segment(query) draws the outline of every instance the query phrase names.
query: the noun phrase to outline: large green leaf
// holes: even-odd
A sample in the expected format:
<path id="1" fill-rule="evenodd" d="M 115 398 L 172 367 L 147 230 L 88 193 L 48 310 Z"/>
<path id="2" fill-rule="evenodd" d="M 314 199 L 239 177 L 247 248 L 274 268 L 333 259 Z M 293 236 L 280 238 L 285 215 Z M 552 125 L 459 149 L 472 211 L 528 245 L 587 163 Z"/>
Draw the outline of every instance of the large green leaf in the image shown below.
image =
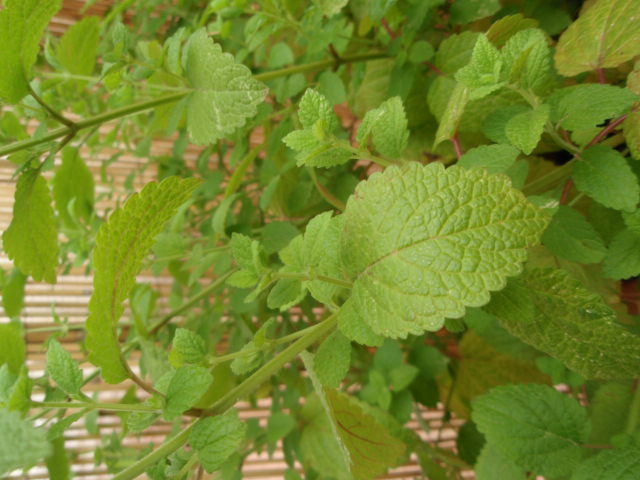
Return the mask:
<path id="1" fill-rule="evenodd" d="M 465 307 L 482 305 L 488 302 L 490 292 L 504 288 L 507 277 L 517 275 L 526 256 L 526 247 L 536 244 L 548 220 L 539 209 L 528 202 L 520 192 L 512 188 L 506 176 L 488 174 L 485 170 L 453 167 L 446 170 L 439 162 L 424 166 L 413 162 L 401 168 L 391 167 L 361 183 L 349 200 L 344 214 L 341 249 L 342 258 L 349 275 L 354 279 L 352 293 L 341 313 L 341 323 L 354 316 L 369 326 L 376 334 L 394 338 L 438 330 L 447 318 L 458 318 L 464 315 Z"/>
<path id="2" fill-rule="evenodd" d="M 247 425 L 239 419 L 237 410 L 232 409 L 223 414 L 213 417 L 208 417 L 196 423 L 190 435 L 189 439 L 190 443 L 196 452 L 200 461 L 207 472 L 212 472 L 220 468 L 225 461 L 240 447 L 246 434 Z"/>
<path id="3" fill-rule="evenodd" d="M 604 451 L 595 456 L 590 458 L 582 463 L 572 476 L 570 480 L 637 480 L 640 476 L 640 446 L 636 444 Z"/>
<path id="4" fill-rule="evenodd" d="M 194 91 L 189 96 L 187 107 L 187 124 L 192 141 L 197 144 L 210 144 L 225 136 L 231 134 L 245 123 L 247 118 L 254 116 L 257 111 L 257 105 L 263 101 L 267 92 L 266 87 L 251 76 L 251 72 L 246 66 L 236 63 L 232 54 L 223 53 L 221 47 L 208 37 L 207 30 L 203 28 L 196 31 L 191 37 L 187 45 L 186 68 L 186 76 Z"/>
<path id="5" fill-rule="evenodd" d="M 38 429 L 33 426 L 32 422 L 26 419 L 22 419 L 20 413 L 10 411 L 6 409 L 0 409 L 0 430 L 2 433 L 0 436 L 0 475 L 22 467 L 28 467 L 44 459 L 50 453 L 50 446 L 46 438 L 46 431 L 43 429 Z"/>
<path id="6" fill-rule="evenodd" d="M 611 379 L 635 378 L 640 375 L 640 337 L 618 324 L 615 312 L 597 295 L 588 290 L 565 271 L 550 269 L 535 269 L 510 282 L 507 288 L 497 294 L 487 308 L 498 317 L 502 325 L 515 335 L 536 348 L 562 361 L 567 367 L 588 378 Z"/>
<path id="7" fill-rule="evenodd" d="M 472 417 L 478 428 L 486 437 L 488 443 L 508 459 L 514 462 L 523 469 L 553 478 L 569 474 L 578 463 L 582 455 L 580 444 L 586 442 L 589 429 L 589 422 L 585 410 L 573 399 L 548 386 L 538 385 L 504 385 L 496 388 L 474 401 Z"/>
<path id="8" fill-rule="evenodd" d="M 18 103 L 28 92 L 28 85 L 31 78 L 31 71 L 37 57 L 40 47 L 40 40 L 45 28 L 51 19 L 61 7 L 63 0 L 5 0 L 4 9 L 0 11 L 0 63 L 0 97 L 10 103 Z"/>
<path id="9" fill-rule="evenodd" d="M 51 197 L 46 180 L 34 169 L 23 174 L 18 181 L 16 189 L 12 222 L 2 236 L 4 248 L 9 257 L 24 274 L 32 276 L 34 280 L 55 283 L 56 279 L 56 269 L 58 261 L 58 245 L 57 232 L 51 204 Z"/>
<path id="10" fill-rule="evenodd" d="M 95 66 L 100 37 L 100 17 L 90 16 L 84 18 L 70 27 L 61 38 L 57 51 L 57 59 L 64 68 L 71 73 L 75 74 L 88 76 L 92 74 Z"/>
<path id="11" fill-rule="evenodd" d="M 640 3 L 636 0 L 599 0 L 586 10 L 561 36 L 557 46 L 555 60 L 557 69 L 562 75 L 571 76 L 601 68 L 614 68 L 640 54 L 640 29 L 638 29 L 638 18 L 640 18 Z"/>
<path id="12" fill-rule="evenodd" d="M 148 183 L 139 194 L 134 194 L 123 207 L 115 211 L 106 223 L 101 226 L 96 239 L 96 246 L 93 254 L 94 278 L 94 291 L 89 304 L 90 315 L 87 320 L 87 345 L 90 361 L 101 368 L 103 376 L 108 383 L 117 383 L 127 378 L 127 368 L 121 359 L 117 336 L 117 323 L 124 310 L 124 302 L 128 297 L 145 257 L 150 250 L 156 237 L 161 231 L 165 224 L 191 195 L 200 182 L 196 179 L 180 179 L 176 177 L 170 177 L 159 183 Z"/>

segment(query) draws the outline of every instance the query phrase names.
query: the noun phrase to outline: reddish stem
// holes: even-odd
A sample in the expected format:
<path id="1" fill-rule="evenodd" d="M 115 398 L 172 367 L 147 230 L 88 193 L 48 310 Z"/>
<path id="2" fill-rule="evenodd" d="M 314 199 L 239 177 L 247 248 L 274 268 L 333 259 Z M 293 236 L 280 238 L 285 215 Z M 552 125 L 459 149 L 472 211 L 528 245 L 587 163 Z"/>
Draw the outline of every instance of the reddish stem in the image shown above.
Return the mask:
<path id="1" fill-rule="evenodd" d="M 431 70 L 435 73 L 440 76 L 445 76 L 445 73 L 439 68 L 434 64 L 428 61 L 425 61 L 424 64 Z"/>
<path id="2" fill-rule="evenodd" d="M 625 121 L 629 114 L 626 114 L 612 121 L 605 127 L 588 143 L 586 148 L 591 147 L 600 142 L 610 133 L 614 130 L 621 124 Z"/>
<path id="3" fill-rule="evenodd" d="M 454 136 L 450 139 L 453 144 L 456 154 L 458 160 L 462 157 L 463 153 L 459 137 L 459 134 L 456 132 Z"/>
<path id="4" fill-rule="evenodd" d="M 573 180 L 570 178 L 566 183 L 563 189 L 559 203 L 563 205 L 567 204 L 570 192 L 571 192 L 573 185 Z"/>
<path id="5" fill-rule="evenodd" d="M 390 26 L 390 25 L 387 20 L 383 18 L 381 23 L 385 29 L 392 40 L 397 39 L 398 35 Z"/>
<path id="6" fill-rule="evenodd" d="M 598 77 L 598 79 L 599 83 L 603 84 L 607 84 L 608 83 L 605 72 L 603 68 L 597 68 L 596 70 Z"/>

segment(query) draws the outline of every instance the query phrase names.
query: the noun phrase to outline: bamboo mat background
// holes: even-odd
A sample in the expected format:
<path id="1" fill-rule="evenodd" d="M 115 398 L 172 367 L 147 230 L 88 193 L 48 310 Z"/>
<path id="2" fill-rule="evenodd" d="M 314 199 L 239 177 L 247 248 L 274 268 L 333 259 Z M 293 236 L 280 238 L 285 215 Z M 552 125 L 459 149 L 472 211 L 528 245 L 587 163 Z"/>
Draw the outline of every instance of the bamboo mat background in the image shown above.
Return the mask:
<path id="1" fill-rule="evenodd" d="M 81 327 L 86 319 L 92 288 L 92 279 L 83 268 L 75 268 L 67 275 L 60 275 L 56 284 L 35 283 L 30 279 L 26 286 L 25 305 L 21 317 L 27 334 L 29 371 L 34 378 L 44 374 L 46 358 L 43 342 L 56 327 L 52 306 L 59 318 L 67 318 L 71 329 L 68 334 L 58 340 L 77 360 L 82 358 L 80 346 L 84 333 Z M 101 411 L 97 420 L 99 434 L 89 433 L 83 419 L 77 422 L 65 433 L 65 445 L 72 458 L 72 470 L 75 477 L 88 480 L 110 478 L 104 465 L 95 465 L 94 452 L 104 439 L 121 428 L 121 420 L 117 415 Z M 146 160 L 125 153 L 105 168 L 106 173 L 114 192 L 113 199 L 96 202 L 100 211 L 113 208 L 117 200 L 126 198 L 125 180 L 130 173 L 146 165 Z M 422 418 L 430 428 L 429 432 L 423 430 L 415 418 L 408 424 L 424 439 L 444 448 L 455 448 L 456 427 L 462 422 L 455 419 L 442 429 L 442 410 L 422 410 Z M 243 477 L 263 480 L 282 479 L 287 466 L 281 450 L 276 450 L 271 458 L 265 453 L 251 456 L 244 462 Z M 55 35 L 59 35 L 85 15 L 106 15 L 112 2 L 98 1 L 81 14 L 85 2 L 77 0 L 65 0 L 63 8 L 50 25 L 50 31 Z M 16 167 L 5 159 L 0 159 L 0 227 L 4 232 L 11 220 L 15 181 L 13 177 Z M 159 445 L 172 428 L 170 423 L 158 422 L 140 436 L 128 436 L 123 444 L 139 449 L 147 448 L 150 444 Z M 101 180 L 102 165 L 116 153 L 116 149 L 103 149 L 97 155 L 84 148 L 83 157 L 94 174 L 97 195 L 109 190 Z M 115 386 L 96 381 L 85 386 L 85 392 L 90 395 L 97 391 L 99 401 L 108 402 L 120 401 L 131 383 L 125 382 Z M 245 402 L 237 404 L 242 418 L 257 418 L 264 427 L 269 415 L 269 399 L 262 399 L 255 409 Z M 155 277 L 143 273 L 137 280 L 147 283 L 165 295 L 158 300 L 160 309 L 166 308 L 165 300 L 172 285 L 172 277 Z M 390 471 L 383 479 L 410 479 L 423 478 L 417 459 L 413 457 L 410 463 Z M 16 472 L 8 478 L 45 479 L 48 475 L 45 466 L 36 466 L 26 473 Z M 135 177 L 134 190 L 140 190 L 144 184 L 156 178 L 156 167 L 152 165 Z M 152 146 L 152 154 L 171 153 L 173 142 L 169 139 L 156 139 Z M 190 146 L 185 154 L 186 163 L 195 162 L 199 149 Z M 12 267 L 4 252 L 0 252 L 0 266 L 6 270 Z M 113 129 L 114 125 L 106 124 L 99 129 L 104 135 Z M 82 363 L 86 375 L 95 368 L 88 363 Z M 0 323 L 9 322 L 0 305 Z M 128 320 L 129 312 L 125 311 L 123 322 Z M 33 400 L 42 400 L 35 394 Z"/>

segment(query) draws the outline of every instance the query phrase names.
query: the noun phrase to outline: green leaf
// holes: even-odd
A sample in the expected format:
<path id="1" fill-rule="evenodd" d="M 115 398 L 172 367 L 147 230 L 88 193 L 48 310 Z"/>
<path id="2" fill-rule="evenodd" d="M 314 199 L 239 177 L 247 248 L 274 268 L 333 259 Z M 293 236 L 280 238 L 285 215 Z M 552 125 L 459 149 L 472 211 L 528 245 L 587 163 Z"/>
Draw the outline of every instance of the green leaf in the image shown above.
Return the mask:
<path id="1" fill-rule="evenodd" d="M 536 20 L 529 18 L 525 18 L 521 13 L 512 15 L 508 15 L 501 18 L 493 23 L 486 33 L 487 38 L 498 48 L 502 48 L 506 44 L 508 40 L 521 31 L 534 28 L 539 24 Z"/>
<path id="2" fill-rule="evenodd" d="M 501 7 L 500 0 L 457 0 L 451 7 L 450 11 L 451 17 L 451 22 L 455 25 L 466 24 L 495 14 Z"/>
<path id="3" fill-rule="evenodd" d="M 288 279 L 284 278 L 277 281 L 269 293 L 267 300 L 267 307 L 274 309 L 278 309 L 285 311 L 302 301 L 306 295 L 306 289 L 301 281 L 294 279 Z"/>
<path id="4" fill-rule="evenodd" d="M 581 464 L 571 477 L 571 480 L 635 480 L 640 478 L 640 447 L 636 444 L 620 448 L 616 448 L 603 451 L 595 456 L 588 459 Z"/>
<path id="5" fill-rule="evenodd" d="M 525 199 L 520 192 L 512 188 L 507 177 L 490 175 L 479 169 L 469 170 L 455 166 L 445 170 L 441 164 L 434 163 L 426 166 L 411 162 L 402 168 L 391 167 L 359 184 L 348 202 L 343 221 L 341 253 L 345 267 L 354 281 L 351 295 L 345 305 L 377 334 L 393 338 L 406 338 L 407 334 L 419 334 L 440 329 L 446 318 L 458 318 L 464 315 L 465 306 L 481 306 L 489 301 L 489 292 L 503 288 L 507 277 L 517 275 L 526 256 L 526 247 L 536 243 L 547 222 L 545 215 Z"/>
<path id="6" fill-rule="evenodd" d="M 333 415 L 338 428 L 338 434 L 348 449 L 352 463 L 351 470 L 355 479 L 362 480 L 370 480 L 386 473 L 387 469 L 398 464 L 404 456 L 406 448 L 405 444 L 390 433 L 388 429 L 373 416 L 366 412 L 358 401 L 354 398 L 334 390 L 329 390 L 327 394 Z"/>
<path id="7" fill-rule="evenodd" d="M 199 363 L 207 354 L 206 342 L 201 336 L 190 330 L 182 328 L 178 328 L 175 332 L 172 344 L 173 348 L 171 352 L 171 359 L 180 363 Z"/>
<path id="8" fill-rule="evenodd" d="M 239 351 L 245 353 L 237 357 L 232 361 L 230 366 L 232 371 L 235 375 L 242 375 L 256 369 L 262 362 L 267 351 L 266 349 L 261 351 L 260 349 L 265 346 L 275 325 L 275 320 L 271 318 L 264 322 L 254 335 L 253 339 Z"/>
<path id="9" fill-rule="evenodd" d="M 612 85 L 594 84 L 584 84 L 562 88 L 555 91 L 548 101 L 551 108 L 550 119 L 565 129 L 572 131 L 588 129 L 602 124 L 605 120 L 620 116 L 629 111 L 633 104 L 638 100 L 638 96 L 628 89 Z"/>
<path id="10" fill-rule="evenodd" d="M 504 70 L 508 79 L 509 83 L 516 84 L 521 88 L 534 92 L 545 92 L 553 83 L 552 57 L 546 34 L 540 29 L 531 28 L 517 32 L 508 40 L 501 51 L 504 64 Z"/>
<path id="11" fill-rule="evenodd" d="M 457 71 L 454 78 L 460 83 L 469 88 L 470 91 L 469 96 L 469 100 L 479 99 L 486 96 L 502 87 L 505 83 L 501 79 L 501 75 L 503 64 L 500 53 L 490 42 L 485 35 L 480 35 L 474 47 L 472 55 L 469 64 Z"/>
<path id="12" fill-rule="evenodd" d="M 47 353 L 47 372 L 64 392 L 71 395 L 78 395 L 83 384 L 83 373 L 78 364 L 72 357 L 56 340 L 52 339 L 49 343 L 49 347 Z"/>
<path id="13" fill-rule="evenodd" d="M 338 388 L 341 382 L 348 372 L 351 362 L 351 346 L 350 342 L 340 331 L 336 330 L 322 342 L 314 358 L 315 370 L 317 375 L 322 384 L 332 388 Z"/>
<path id="14" fill-rule="evenodd" d="M 611 242 L 603 264 L 603 273 L 605 277 L 618 280 L 630 278 L 640 274 L 640 233 L 632 230 L 623 230 L 616 235 Z"/>
<path id="15" fill-rule="evenodd" d="M 46 430 L 35 428 L 30 420 L 22 419 L 19 413 L 0 408 L 0 431 L 2 431 L 2 435 L 0 435 L 0 475 L 6 474 L 16 469 L 24 467 L 29 467 L 42 460 L 49 455 L 51 449 L 46 437 Z"/>
<path id="16" fill-rule="evenodd" d="M 453 387 L 452 398 L 452 406 L 458 414 L 468 418 L 471 402 L 478 396 L 497 386 L 507 384 L 549 383 L 549 378 L 538 370 L 533 363 L 508 355 L 499 352 L 475 331 L 469 331 L 464 336 L 459 345 L 460 358 L 456 375 L 456 381 Z"/>
<path id="17" fill-rule="evenodd" d="M 640 160 L 640 112 L 632 111 L 623 124 L 623 130 L 626 143 L 629 148 L 632 157 L 636 160 Z"/>
<path id="18" fill-rule="evenodd" d="M 273 253 L 278 252 L 287 246 L 293 238 L 294 238 L 299 234 L 299 230 L 290 222 L 274 221 L 266 224 L 262 231 L 262 244 L 266 254 L 269 255 Z"/>
<path id="19" fill-rule="evenodd" d="M 475 465 L 475 471 L 477 480 L 498 480 L 502 479 L 517 480 L 526 480 L 527 476 L 526 471 L 507 458 L 494 446 L 486 443 L 481 452 Z"/>
<path id="20" fill-rule="evenodd" d="M 270 443 L 274 443 L 278 440 L 285 437 L 295 429 L 296 425 L 296 421 L 292 416 L 281 411 L 270 414 L 267 425 L 267 439 Z"/>
<path id="21" fill-rule="evenodd" d="M 333 217 L 331 212 L 325 212 L 311 219 L 307 225 L 305 233 L 293 239 L 287 247 L 280 252 L 280 257 L 285 266 L 281 271 L 286 272 L 309 273 L 313 275 L 323 275 L 341 280 L 345 278 L 339 255 L 340 247 L 340 233 L 343 220 L 341 216 Z M 308 289 L 314 298 L 325 304 L 334 304 L 338 295 L 345 290 L 342 286 L 314 279 L 302 282 L 303 287 Z"/>
<path id="22" fill-rule="evenodd" d="M 62 5 L 62 0 L 7 0 L 3 3 L 5 7 L 0 13 L 0 49 L 3 53 L 0 57 L 0 97 L 9 103 L 14 104 L 18 102 L 29 93 L 28 85 L 32 75 L 32 69 L 40 49 L 40 41 L 43 33 L 50 20 L 60 9 Z"/>
<path id="23" fill-rule="evenodd" d="M 78 149 L 67 147 L 62 151 L 62 164 L 56 171 L 53 181 L 53 191 L 56 208 L 60 216 L 67 225 L 75 225 L 69 212 L 69 204 L 73 200 L 73 211 L 76 218 L 82 218 L 88 221 L 94 208 L 94 195 L 95 187 L 93 175 L 80 155 Z"/>
<path id="24" fill-rule="evenodd" d="M 188 365 L 180 367 L 176 370 L 171 379 L 166 392 L 166 406 L 164 411 L 164 415 L 167 420 L 171 420 L 177 417 L 190 408 L 194 406 L 207 391 L 213 381 L 213 377 L 207 368 L 195 365 Z"/>
<path id="25" fill-rule="evenodd" d="M 605 256 L 607 252 L 604 241 L 590 223 L 577 211 L 567 206 L 561 205 L 554 216 L 543 236 L 542 242 L 553 254 L 571 261 L 587 264 L 600 262 Z"/>
<path id="26" fill-rule="evenodd" d="M 342 8 L 348 3 L 348 0 L 315 0 L 312 2 L 317 5 L 323 15 L 327 17 L 331 17 L 339 13 Z"/>
<path id="27" fill-rule="evenodd" d="M 354 158 L 354 154 L 349 145 L 345 142 L 339 140 L 328 132 L 325 120 L 319 119 L 311 129 L 297 130 L 290 133 L 282 139 L 285 144 L 298 152 L 297 159 L 298 166 L 308 165 L 306 166 L 325 168 L 343 164 Z"/>
<path id="28" fill-rule="evenodd" d="M 6 316 L 13 317 L 19 316 L 24 306 L 24 301 L 25 285 L 27 281 L 27 277 L 18 269 L 14 269 L 2 289 L 2 303 Z"/>
<path id="29" fill-rule="evenodd" d="M 613 379 L 636 378 L 640 372 L 640 338 L 619 324 L 615 313 L 599 296 L 589 291 L 580 283 L 563 270 L 537 269 L 526 273 L 517 279 L 511 281 L 505 290 L 496 294 L 487 308 L 498 317 L 502 325 L 514 335 L 538 349 L 545 352 L 561 361 L 569 368 L 589 379 Z"/>
<path id="30" fill-rule="evenodd" d="M 246 66 L 236 63 L 232 55 L 222 52 L 221 47 L 210 39 L 205 28 L 201 28 L 191 36 L 186 47 L 186 76 L 194 92 L 189 95 L 187 106 L 187 123 L 190 136 L 194 143 L 203 145 L 217 142 L 221 138 L 234 132 L 245 124 L 247 118 L 255 116 L 257 112 L 257 105 L 263 101 L 267 93 L 265 86 L 253 78 L 250 71 Z"/>
<path id="31" fill-rule="evenodd" d="M 601 385 L 595 393 L 595 395 L 590 395 L 589 410 L 589 414 L 592 425 L 589 442 L 595 444 L 609 444 L 612 438 L 618 434 L 624 432 L 627 423 L 627 419 L 631 410 L 631 406 L 633 395 L 633 382 L 630 380 L 622 382 L 611 382 Z"/>
<path id="32" fill-rule="evenodd" d="M 434 55 L 435 51 L 432 45 L 428 41 L 424 40 L 417 40 L 411 47 L 409 51 L 409 60 L 414 63 L 421 63 L 430 60 Z"/>
<path id="33" fill-rule="evenodd" d="M 486 437 L 488 444 L 493 446 L 500 453 L 527 471 L 531 471 L 544 476 L 557 477 L 570 474 L 579 461 L 582 455 L 580 444 L 586 442 L 590 426 L 586 412 L 575 400 L 548 386 L 538 385 L 508 385 L 497 387 L 474 401 L 472 417 L 478 428 Z"/>
<path id="34" fill-rule="evenodd" d="M 45 460 L 50 480 L 67 480 L 71 478 L 71 470 L 69 462 L 69 458 L 65 446 L 63 437 L 59 437 L 52 442 L 52 452 Z"/>
<path id="35" fill-rule="evenodd" d="M 237 410 L 231 409 L 224 414 L 199 420 L 194 426 L 189 438 L 190 445 L 196 450 L 199 459 L 206 471 L 210 473 L 219 469 L 222 465 L 242 444 L 245 438 L 247 427 L 239 418 Z"/>
<path id="36" fill-rule="evenodd" d="M 34 280 L 55 283 L 58 260 L 58 244 L 57 233 L 51 203 L 51 197 L 47 183 L 36 169 L 22 174 L 17 183 L 12 221 L 8 228 L 3 235 L 4 250 L 17 267 L 26 275 L 31 275 Z"/>
<path id="37" fill-rule="evenodd" d="M 523 153 L 527 155 L 531 154 L 540 140 L 549 116 L 549 107 L 546 105 L 542 105 L 536 108 L 528 110 L 511 117 L 505 125 L 505 134 L 510 143 L 520 149 Z"/>
<path id="38" fill-rule="evenodd" d="M 480 35 L 479 33 L 470 31 L 465 31 L 458 34 L 454 34 L 444 39 L 439 46 L 434 60 L 435 66 L 445 74 L 449 75 L 454 73 L 458 70 L 466 65 L 470 62 L 474 47 Z"/>
<path id="39" fill-rule="evenodd" d="M 25 364 L 26 358 L 26 344 L 19 325 L 13 323 L 9 324 L 0 324 L 0 365 L 7 364 L 10 371 L 15 374 L 19 374 L 21 367 Z"/>
<path id="40" fill-rule="evenodd" d="M 0 368 L 0 403 L 4 403 L 3 407 L 9 410 L 18 411 L 26 415 L 31 408 L 31 404 L 32 382 L 28 375 L 28 370 L 26 364 L 21 367 L 17 376 L 10 372 L 9 365 L 5 363 Z"/>
<path id="41" fill-rule="evenodd" d="M 409 135 L 406 116 L 400 97 L 393 97 L 383 103 L 376 109 L 367 112 L 358 131 L 357 140 L 365 148 L 370 136 L 373 138 L 373 142 L 377 151 L 384 155 L 395 158 L 400 156 L 406 147 Z"/>
<path id="42" fill-rule="evenodd" d="M 576 188 L 600 203 L 604 206 L 618 210 L 634 211 L 640 200 L 640 187 L 638 183 L 638 179 L 622 154 L 610 147 L 603 145 L 596 145 L 582 152 L 581 158 L 574 167 L 573 178 Z"/>
<path id="43" fill-rule="evenodd" d="M 556 49 L 555 61 L 557 70 L 564 76 L 573 76 L 583 72 L 604 68 L 616 67 L 640 54 L 640 32 L 637 27 L 637 20 L 640 16 L 640 4 L 634 0 L 599 0 L 584 12 L 561 36 Z"/>
<path id="44" fill-rule="evenodd" d="M 511 145 L 495 145 L 482 145 L 469 150 L 458 160 L 457 164 L 467 168 L 482 168 L 486 169 L 488 173 L 505 173 L 514 163 L 520 152 Z"/>
<path id="45" fill-rule="evenodd" d="M 442 141 L 450 139 L 454 137 L 465 109 L 466 105 L 470 99 L 470 89 L 461 83 L 456 83 L 447 103 L 446 107 L 440 119 L 438 129 L 436 132 L 433 148 L 437 147 Z"/>
<path id="46" fill-rule="evenodd" d="M 338 125 L 338 120 L 329 101 L 322 95 L 315 90 L 311 89 L 307 89 L 304 94 L 299 103 L 298 116 L 301 123 L 304 129 L 311 129 L 321 119 L 326 127 L 327 132 L 332 133 Z"/>
<path id="47" fill-rule="evenodd" d="M 60 40 L 57 50 L 57 59 L 64 68 L 72 74 L 90 76 L 93 72 L 95 66 L 100 37 L 100 18 L 95 16 L 89 16 L 82 19 L 70 27 L 64 34 Z"/>
<path id="48" fill-rule="evenodd" d="M 180 179 L 176 177 L 170 177 L 159 183 L 153 182 L 146 185 L 141 192 L 130 197 L 124 206 L 113 212 L 108 221 L 101 226 L 96 238 L 96 245 L 93 253 L 94 279 L 94 291 L 89 304 L 89 315 L 86 326 L 87 330 L 86 345 L 89 351 L 89 361 L 102 369 L 102 376 L 108 383 L 118 383 L 126 378 L 128 370 L 121 359 L 117 335 L 117 323 L 124 310 L 124 303 L 135 283 L 135 278 L 142 266 L 143 261 L 153 245 L 156 236 L 160 233 L 164 226 L 175 214 L 178 208 L 185 202 L 200 183 L 197 179 Z"/>

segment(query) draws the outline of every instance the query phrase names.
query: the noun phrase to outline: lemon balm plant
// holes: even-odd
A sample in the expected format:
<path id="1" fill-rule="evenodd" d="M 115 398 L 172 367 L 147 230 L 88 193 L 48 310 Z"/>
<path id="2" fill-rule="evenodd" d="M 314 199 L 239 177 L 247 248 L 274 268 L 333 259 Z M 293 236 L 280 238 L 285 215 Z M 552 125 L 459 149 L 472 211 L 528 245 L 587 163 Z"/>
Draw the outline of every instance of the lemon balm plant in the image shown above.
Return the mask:
<path id="1" fill-rule="evenodd" d="M 640 344 L 635 277 L 640 274 L 639 181 L 640 3 L 630 0 L 575 2 L 489 0 L 252 2 L 241 1 L 116 2 L 104 17 L 85 16 L 58 38 L 43 34 L 62 0 L 6 0 L 0 14 L 1 155 L 15 166 L 16 189 L 12 221 L 3 234 L 3 249 L 15 267 L 2 275 L 2 303 L 10 322 L 0 325 L 0 474 L 46 462 L 51 479 L 71 476 L 63 432 L 82 418 L 91 430 L 97 411 L 117 411 L 122 425 L 96 452 L 96 463 L 105 463 L 115 479 L 199 477 L 204 470 L 219 478 L 241 478 L 241 464 L 250 453 L 283 449 L 288 478 L 372 479 L 416 455 L 428 479 L 455 479 L 473 469 L 478 479 L 634 479 L 640 477 Z M 83 329 L 83 357 L 96 368 L 84 371 L 59 342 L 72 326 L 62 323 L 46 342 L 47 368 L 43 377 L 28 373 L 21 316 L 25 281 L 53 283 L 76 265 L 91 271 L 94 287 Z M 98 196 L 87 160 L 113 148 L 155 164 L 159 176 L 112 211 L 96 209 L 96 201 L 113 197 L 112 189 Z M 425 426 L 421 409 L 438 407 L 465 420 L 453 452 L 428 444 L 405 425 L 413 418 Z M 174 423 L 164 443 L 139 451 L 123 445 L 123 436 L 141 434 L 160 421 Z M 266 426 L 239 418 L 235 403 L 267 395 L 272 409 Z M 134 385 L 118 403 L 106 403 L 82 390 L 92 380 Z M 136 278 L 142 270 L 173 276 L 167 308 L 160 308 L 159 293 Z M 150 147 L 159 138 L 172 138 L 171 150 L 158 155 Z M 200 145 L 195 162 L 184 160 L 188 144 Z"/>

